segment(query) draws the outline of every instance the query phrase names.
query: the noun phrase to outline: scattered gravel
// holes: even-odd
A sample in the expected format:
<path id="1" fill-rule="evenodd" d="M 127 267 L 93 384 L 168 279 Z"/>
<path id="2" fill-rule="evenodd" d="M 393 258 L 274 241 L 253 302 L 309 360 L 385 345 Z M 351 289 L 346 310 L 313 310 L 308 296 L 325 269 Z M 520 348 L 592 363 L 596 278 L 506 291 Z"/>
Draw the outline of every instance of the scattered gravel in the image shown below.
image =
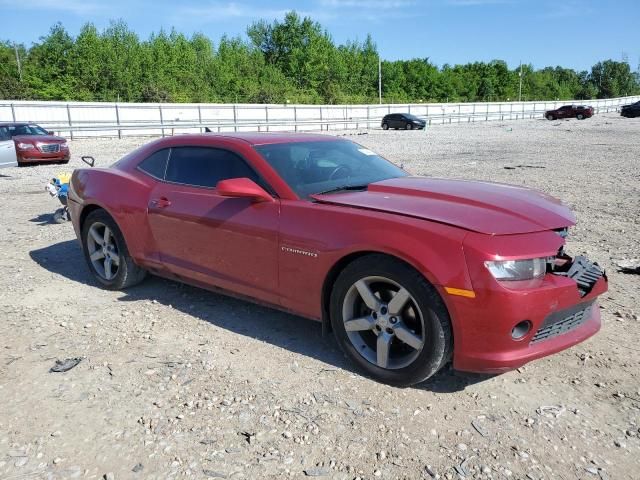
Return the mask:
<path id="1" fill-rule="evenodd" d="M 356 374 L 331 337 L 322 338 L 320 324 L 155 277 L 123 293 L 99 289 L 88 273 L 70 224 L 50 223 L 58 202 L 44 193 L 43 184 L 56 173 L 81 166 L 79 155 L 94 155 L 104 167 L 148 139 L 96 139 L 71 141 L 73 160 L 69 166 L 53 165 L 0 170 L 0 193 L 5 202 L 0 233 L 0 312 L 0 478 L 223 478 L 232 479 L 320 477 L 344 480 L 381 478 L 516 479 L 588 478 L 635 479 L 640 449 L 640 339 L 638 275 L 617 272 L 620 261 L 640 258 L 640 119 L 624 119 L 610 113 L 587 120 L 550 122 L 541 120 L 435 126 L 424 132 L 343 132 L 417 174 L 496 181 L 531 186 L 563 199 L 576 211 L 579 222 L 568 238 L 569 251 L 586 254 L 606 268 L 612 287 L 602 300 L 603 329 L 596 337 L 572 349 L 499 376 L 466 375 L 447 370 L 416 388 L 399 389 L 380 384 Z M 82 358 L 82 362 L 64 374 L 47 373 L 55 359 Z"/>

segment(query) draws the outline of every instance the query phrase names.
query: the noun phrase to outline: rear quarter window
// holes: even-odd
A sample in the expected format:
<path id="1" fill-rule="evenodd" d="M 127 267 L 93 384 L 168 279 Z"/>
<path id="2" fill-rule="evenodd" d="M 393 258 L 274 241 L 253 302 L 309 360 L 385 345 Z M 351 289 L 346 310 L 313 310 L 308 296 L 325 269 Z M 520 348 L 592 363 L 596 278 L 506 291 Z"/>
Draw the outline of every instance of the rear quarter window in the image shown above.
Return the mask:
<path id="1" fill-rule="evenodd" d="M 155 178 L 162 180 L 164 179 L 170 150 L 168 149 L 162 149 L 152 154 L 137 165 L 139 169 Z"/>

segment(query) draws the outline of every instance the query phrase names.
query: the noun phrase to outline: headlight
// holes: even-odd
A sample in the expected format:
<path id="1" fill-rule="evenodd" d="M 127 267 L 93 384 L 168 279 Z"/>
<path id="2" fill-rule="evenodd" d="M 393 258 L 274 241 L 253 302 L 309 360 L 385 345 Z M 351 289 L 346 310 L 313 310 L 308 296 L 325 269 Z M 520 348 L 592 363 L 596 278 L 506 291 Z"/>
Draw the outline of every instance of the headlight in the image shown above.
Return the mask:
<path id="1" fill-rule="evenodd" d="M 488 261 L 484 263 L 496 280 L 506 281 L 529 280 L 541 277 L 545 274 L 547 258 L 535 258 L 533 259 L 497 261 Z"/>
<path id="2" fill-rule="evenodd" d="M 67 142 L 63 142 L 65 143 L 60 144 L 60 148 L 63 149 L 68 149 L 69 147 L 68 143 Z"/>
<path id="3" fill-rule="evenodd" d="M 24 143 L 21 142 L 17 144 L 18 149 L 23 150 L 28 150 L 33 149 L 36 147 L 32 144 Z"/>

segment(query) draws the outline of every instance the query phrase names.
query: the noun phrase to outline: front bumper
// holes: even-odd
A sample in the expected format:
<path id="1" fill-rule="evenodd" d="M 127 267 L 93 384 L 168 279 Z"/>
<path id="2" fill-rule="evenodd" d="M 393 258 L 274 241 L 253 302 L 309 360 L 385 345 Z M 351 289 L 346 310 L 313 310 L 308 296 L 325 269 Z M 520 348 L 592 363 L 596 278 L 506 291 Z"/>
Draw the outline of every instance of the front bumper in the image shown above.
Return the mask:
<path id="1" fill-rule="evenodd" d="M 497 282 L 482 265 L 474 271 L 469 269 L 476 298 L 467 298 L 449 295 L 446 300 L 452 316 L 454 331 L 454 350 L 453 367 L 459 370 L 488 373 L 499 373 L 515 369 L 533 360 L 559 352 L 583 341 L 597 333 L 602 326 L 597 297 L 607 291 L 607 278 L 604 274 L 594 281 L 588 293 L 581 292 L 576 281 L 566 276 L 547 273 L 543 279 L 527 282 Z M 530 328 L 524 336 L 516 339 L 512 334 L 515 325 L 529 321 Z M 466 257 L 475 257 L 478 252 L 465 250 Z"/>
<path id="2" fill-rule="evenodd" d="M 70 154 L 69 150 L 60 150 L 59 152 L 51 153 L 40 152 L 36 149 L 30 149 L 32 150 L 17 151 L 17 158 L 20 163 L 40 163 L 51 162 L 70 161 Z"/>

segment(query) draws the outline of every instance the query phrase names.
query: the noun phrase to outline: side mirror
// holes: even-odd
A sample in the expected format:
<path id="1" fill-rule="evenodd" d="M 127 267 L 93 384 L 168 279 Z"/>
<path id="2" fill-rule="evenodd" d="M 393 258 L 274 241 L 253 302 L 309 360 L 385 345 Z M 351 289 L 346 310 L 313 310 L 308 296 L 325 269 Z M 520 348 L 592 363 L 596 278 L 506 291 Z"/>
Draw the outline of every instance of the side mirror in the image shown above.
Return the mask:
<path id="1" fill-rule="evenodd" d="M 273 197 L 253 181 L 248 178 L 233 178 L 230 179 L 219 181 L 216 186 L 217 194 L 228 197 L 238 197 L 249 198 L 256 202 L 272 202 L 274 201 Z"/>
<path id="2" fill-rule="evenodd" d="M 91 167 L 93 167 L 95 163 L 95 161 L 94 157 L 90 156 L 82 156 L 81 158 L 83 162 L 84 162 L 90 166 Z"/>
<path id="3" fill-rule="evenodd" d="M 55 135 L 55 132 L 50 130 L 51 131 L 47 131 L 47 134 L 50 135 Z"/>

